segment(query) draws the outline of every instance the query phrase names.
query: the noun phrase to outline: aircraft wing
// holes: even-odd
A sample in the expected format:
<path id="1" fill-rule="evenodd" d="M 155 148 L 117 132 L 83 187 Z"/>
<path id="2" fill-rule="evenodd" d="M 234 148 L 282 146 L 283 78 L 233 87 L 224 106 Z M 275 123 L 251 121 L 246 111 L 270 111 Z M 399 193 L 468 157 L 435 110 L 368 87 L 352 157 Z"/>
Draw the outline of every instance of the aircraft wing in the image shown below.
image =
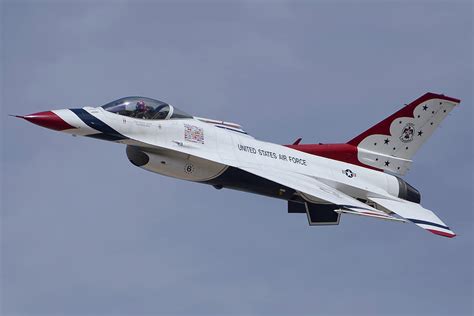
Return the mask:
<path id="1" fill-rule="evenodd" d="M 334 204 L 338 206 L 335 212 L 371 217 L 389 220 L 400 221 L 404 222 L 404 220 L 392 216 L 382 211 L 376 209 L 349 196 L 338 190 L 327 185 L 313 177 L 307 175 L 291 172 L 284 172 L 280 171 L 277 173 L 271 170 L 251 168 L 239 166 L 238 168 L 290 188 L 302 193 L 303 198 L 312 203 L 325 204 Z"/>
<path id="2" fill-rule="evenodd" d="M 456 234 L 430 210 L 424 208 L 419 204 L 399 199 L 377 198 L 368 198 L 387 210 L 397 214 L 402 217 L 414 223 L 418 226 L 434 234 L 435 234 L 451 238 L 456 236 Z"/>

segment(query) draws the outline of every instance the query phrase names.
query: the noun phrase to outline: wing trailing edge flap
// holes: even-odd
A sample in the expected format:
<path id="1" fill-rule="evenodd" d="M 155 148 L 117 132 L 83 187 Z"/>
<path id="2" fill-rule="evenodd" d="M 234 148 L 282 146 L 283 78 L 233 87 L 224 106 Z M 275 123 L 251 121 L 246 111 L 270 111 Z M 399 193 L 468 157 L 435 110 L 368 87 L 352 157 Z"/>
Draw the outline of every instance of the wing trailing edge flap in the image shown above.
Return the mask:
<path id="1" fill-rule="evenodd" d="M 382 198 L 368 198 L 372 201 L 378 204 L 383 208 L 400 216 L 422 228 L 434 234 L 451 238 L 456 236 L 456 234 L 430 210 L 424 208 L 419 204 L 403 200 Z"/>
<path id="2" fill-rule="evenodd" d="M 394 217 L 382 211 L 376 209 L 349 196 L 338 190 L 327 185 L 313 177 L 298 173 L 282 172 L 275 173 L 270 170 L 239 166 L 239 168 L 251 173 L 291 188 L 299 192 L 303 198 L 309 203 L 320 204 L 334 204 L 338 206 L 333 211 L 340 214 L 342 213 L 396 221 L 405 222 L 405 220 Z"/>

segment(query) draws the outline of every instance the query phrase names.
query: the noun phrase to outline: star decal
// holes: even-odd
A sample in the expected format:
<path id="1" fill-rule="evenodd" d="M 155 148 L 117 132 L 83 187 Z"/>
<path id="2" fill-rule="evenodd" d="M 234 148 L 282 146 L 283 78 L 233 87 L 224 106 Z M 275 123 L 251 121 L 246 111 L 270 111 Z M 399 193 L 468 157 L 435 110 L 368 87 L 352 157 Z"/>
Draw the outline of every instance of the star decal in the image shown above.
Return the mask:
<path id="1" fill-rule="evenodd" d="M 388 144 L 390 141 L 388 138 L 384 140 L 384 144 Z"/>
<path id="2" fill-rule="evenodd" d="M 423 132 L 421 130 L 418 132 L 418 136 L 422 136 Z"/>
<path id="3" fill-rule="evenodd" d="M 389 166 L 390 162 L 388 160 L 386 161 L 385 162 L 385 166 Z"/>
<path id="4" fill-rule="evenodd" d="M 425 112 L 428 108 L 428 106 L 426 105 L 425 106 L 424 104 L 423 109 Z"/>
<path id="5" fill-rule="evenodd" d="M 356 176 L 357 175 L 350 170 L 351 169 L 347 169 L 343 171 L 347 177 L 352 178 Z"/>

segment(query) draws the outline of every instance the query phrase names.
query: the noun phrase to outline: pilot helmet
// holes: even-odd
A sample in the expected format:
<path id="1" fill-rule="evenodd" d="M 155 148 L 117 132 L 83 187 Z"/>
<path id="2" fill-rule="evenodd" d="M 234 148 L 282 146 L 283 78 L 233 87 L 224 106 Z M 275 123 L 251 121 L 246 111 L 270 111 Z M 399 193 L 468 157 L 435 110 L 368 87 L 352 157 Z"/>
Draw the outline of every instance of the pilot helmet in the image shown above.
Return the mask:
<path id="1" fill-rule="evenodd" d="M 146 109 L 146 105 L 144 101 L 140 100 L 141 101 L 138 101 L 136 105 L 136 109 L 140 111 L 145 111 Z"/>

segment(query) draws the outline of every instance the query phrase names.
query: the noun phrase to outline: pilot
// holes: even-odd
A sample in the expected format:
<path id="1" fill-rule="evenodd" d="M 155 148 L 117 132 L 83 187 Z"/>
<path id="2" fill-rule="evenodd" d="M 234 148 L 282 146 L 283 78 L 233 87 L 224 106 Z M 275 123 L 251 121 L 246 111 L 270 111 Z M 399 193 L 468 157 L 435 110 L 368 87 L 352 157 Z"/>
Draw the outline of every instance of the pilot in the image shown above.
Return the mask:
<path id="1" fill-rule="evenodd" d="M 136 107 L 136 111 L 135 117 L 140 118 L 147 118 L 148 114 L 148 113 L 150 109 L 143 100 L 141 100 L 137 102 Z"/>

